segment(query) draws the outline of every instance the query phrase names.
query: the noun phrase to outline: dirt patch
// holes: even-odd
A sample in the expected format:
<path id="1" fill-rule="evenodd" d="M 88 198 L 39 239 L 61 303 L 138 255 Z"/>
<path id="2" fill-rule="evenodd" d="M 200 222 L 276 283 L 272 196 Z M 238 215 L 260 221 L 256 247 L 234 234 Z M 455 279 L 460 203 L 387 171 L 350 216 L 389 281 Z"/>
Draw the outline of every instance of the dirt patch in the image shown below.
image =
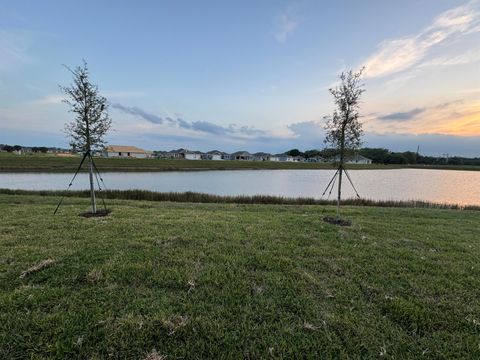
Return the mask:
<path id="1" fill-rule="evenodd" d="M 105 209 L 107 210 L 99 210 L 95 212 L 97 213 L 93 213 L 90 211 L 79 214 L 79 216 L 86 217 L 86 218 L 97 217 L 103 217 L 108 216 L 112 211 L 109 209 Z"/>
<path id="2" fill-rule="evenodd" d="M 323 219 L 325 222 L 336 225 L 341 226 L 351 226 L 352 224 L 352 222 L 350 220 L 334 217 L 329 216 L 325 216 Z"/>
<path id="3" fill-rule="evenodd" d="M 24 271 L 20 274 L 20 278 L 24 278 L 29 275 L 49 267 L 55 264 L 55 260 L 51 259 L 46 259 L 48 260 L 43 260 Z"/>

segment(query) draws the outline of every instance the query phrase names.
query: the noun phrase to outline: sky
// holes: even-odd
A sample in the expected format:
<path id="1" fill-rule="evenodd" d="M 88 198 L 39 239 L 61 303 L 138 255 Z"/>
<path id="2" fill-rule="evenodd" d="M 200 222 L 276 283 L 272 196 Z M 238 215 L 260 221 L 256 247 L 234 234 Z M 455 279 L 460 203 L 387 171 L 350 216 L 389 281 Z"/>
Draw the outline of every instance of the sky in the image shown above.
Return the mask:
<path id="1" fill-rule="evenodd" d="M 324 117 L 333 111 L 333 101 L 328 89 L 337 84 L 338 75 L 343 71 L 364 67 L 365 92 L 361 103 L 361 120 L 365 131 L 364 146 L 387 148 L 394 151 L 416 151 L 419 145 L 421 154 L 480 156 L 480 0 L 467 1 L 447 0 L 361 1 L 279 0 L 245 1 L 216 0 L 139 1 L 0 0 L 0 143 L 68 147 L 68 139 L 62 130 L 71 117 L 58 86 L 71 84 L 71 74 L 61 65 L 78 66 L 84 58 L 88 63 L 92 80 L 108 100 L 114 130 L 106 137 L 110 144 L 139 146 L 148 150 L 168 150 L 181 147 L 195 150 L 254 151 L 281 152 L 291 149 L 319 149 L 325 146 Z"/>

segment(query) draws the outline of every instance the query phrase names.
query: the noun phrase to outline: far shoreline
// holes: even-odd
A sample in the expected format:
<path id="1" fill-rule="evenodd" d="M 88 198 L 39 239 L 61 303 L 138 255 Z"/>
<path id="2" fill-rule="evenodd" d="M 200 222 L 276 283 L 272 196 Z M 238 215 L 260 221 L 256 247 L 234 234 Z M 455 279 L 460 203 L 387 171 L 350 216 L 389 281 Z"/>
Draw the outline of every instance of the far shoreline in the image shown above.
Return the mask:
<path id="1" fill-rule="evenodd" d="M 241 161 L 221 160 L 197 160 L 147 159 L 122 159 L 97 157 L 94 161 L 101 172 L 143 172 L 200 171 L 247 170 L 336 170 L 338 165 L 330 163 L 300 162 Z M 0 154 L 0 173 L 52 173 L 75 172 L 82 159 L 78 156 L 63 157 L 52 155 L 24 155 Z M 480 166 L 470 165 L 436 165 L 368 164 L 346 164 L 347 170 L 383 170 L 406 169 L 449 170 L 466 171 L 480 171 Z M 80 171 L 87 171 L 85 167 Z"/>

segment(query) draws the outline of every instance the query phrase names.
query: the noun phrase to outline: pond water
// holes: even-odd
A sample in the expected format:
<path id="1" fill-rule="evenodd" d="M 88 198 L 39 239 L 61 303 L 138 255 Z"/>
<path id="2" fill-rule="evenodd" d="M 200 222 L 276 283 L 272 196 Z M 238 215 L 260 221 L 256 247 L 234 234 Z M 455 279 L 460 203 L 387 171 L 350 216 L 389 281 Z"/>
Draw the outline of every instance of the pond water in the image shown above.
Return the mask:
<path id="1" fill-rule="evenodd" d="M 220 171 L 158 172 L 113 172 L 101 174 L 108 189 L 139 189 L 163 192 L 181 192 L 190 191 L 222 195 L 272 195 L 290 197 L 307 197 L 320 198 L 335 171 L 329 170 L 224 170 Z M 376 200 L 420 200 L 467 205 L 480 205 L 480 172 L 474 171 L 427 170 L 419 169 L 396 169 L 394 170 L 350 170 L 349 173 L 354 184 L 361 197 Z M 73 174 L 67 173 L 0 173 L 0 188 L 35 190 L 62 190 L 66 188 Z M 88 174 L 82 173 L 77 176 L 72 189 L 88 189 Z M 344 176 L 342 197 L 347 198 L 355 196 L 354 190 Z M 330 198 L 334 198 L 334 190 Z"/>

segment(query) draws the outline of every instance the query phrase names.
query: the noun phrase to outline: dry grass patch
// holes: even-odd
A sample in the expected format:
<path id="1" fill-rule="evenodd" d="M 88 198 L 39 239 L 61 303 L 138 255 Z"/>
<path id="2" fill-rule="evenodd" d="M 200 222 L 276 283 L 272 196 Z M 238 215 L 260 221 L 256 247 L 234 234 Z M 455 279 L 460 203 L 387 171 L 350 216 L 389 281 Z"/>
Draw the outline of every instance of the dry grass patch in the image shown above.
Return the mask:
<path id="1" fill-rule="evenodd" d="M 145 358 L 144 360 L 164 360 L 168 357 L 167 356 L 159 354 L 156 349 L 153 349 Z"/>
<path id="2" fill-rule="evenodd" d="M 21 272 L 20 277 L 20 278 L 24 278 L 29 275 L 49 267 L 55 264 L 55 260 L 51 259 L 45 259 L 47 260 L 43 260 L 27 269 L 27 270 Z"/>
<path id="3" fill-rule="evenodd" d="M 92 283 L 96 283 L 101 280 L 103 279 L 103 274 L 101 270 L 99 269 L 94 269 L 87 274 L 86 278 L 88 282 Z"/>
<path id="4" fill-rule="evenodd" d="M 168 335 L 172 335 L 181 328 L 186 326 L 188 322 L 188 318 L 187 316 L 175 315 L 177 316 L 173 316 L 166 320 L 161 321 L 163 325 L 168 331 Z"/>

